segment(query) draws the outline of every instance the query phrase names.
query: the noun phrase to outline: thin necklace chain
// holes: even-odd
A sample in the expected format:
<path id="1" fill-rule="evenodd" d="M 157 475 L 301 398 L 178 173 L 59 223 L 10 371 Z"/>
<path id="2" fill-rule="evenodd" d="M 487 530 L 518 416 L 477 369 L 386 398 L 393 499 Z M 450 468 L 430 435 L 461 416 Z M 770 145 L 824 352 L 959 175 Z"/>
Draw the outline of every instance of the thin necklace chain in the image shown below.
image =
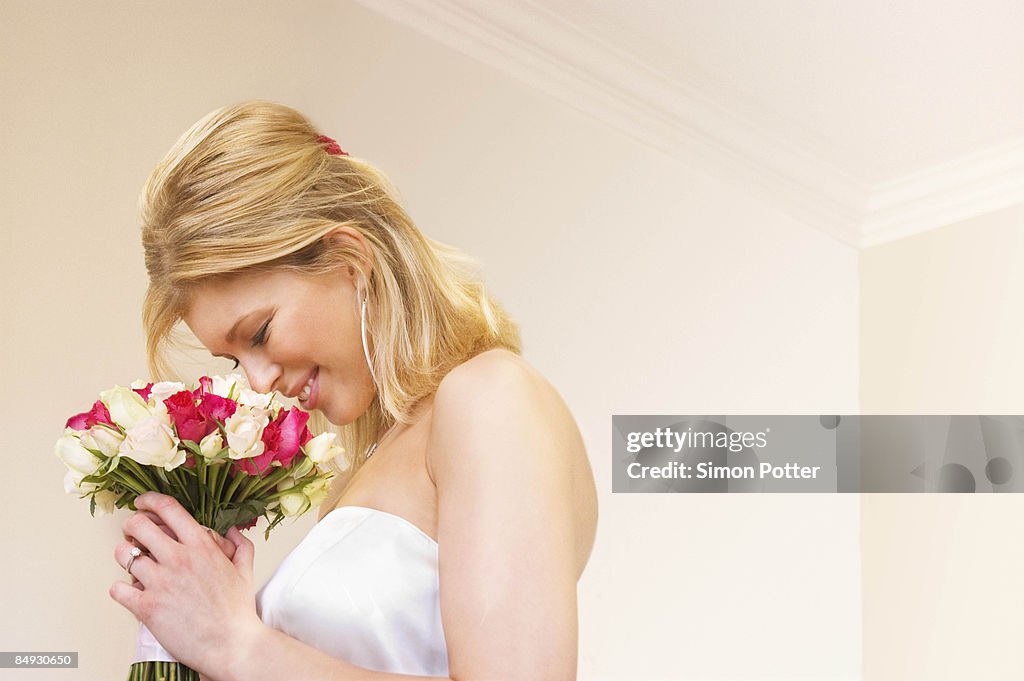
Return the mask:
<path id="1" fill-rule="evenodd" d="M 387 429 L 381 437 L 368 448 L 366 453 L 364 459 L 370 458 L 377 448 L 386 438 L 398 424 L 397 420 L 392 426 Z"/>

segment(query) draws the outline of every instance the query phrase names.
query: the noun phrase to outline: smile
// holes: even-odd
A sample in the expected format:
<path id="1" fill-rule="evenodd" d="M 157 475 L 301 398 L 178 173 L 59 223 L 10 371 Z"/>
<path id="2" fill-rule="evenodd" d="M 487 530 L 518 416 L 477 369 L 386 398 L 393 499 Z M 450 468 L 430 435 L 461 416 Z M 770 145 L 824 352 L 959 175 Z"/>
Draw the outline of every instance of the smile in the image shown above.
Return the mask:
<path id="1" fill-rule="evenodd" d="M 301 403 L 310 411 L 315 408 L 319 398 L 319 383 L 318 379 L 319 373 L 319 367 L 317 367 L 299 395 L 297 399 Z"/>

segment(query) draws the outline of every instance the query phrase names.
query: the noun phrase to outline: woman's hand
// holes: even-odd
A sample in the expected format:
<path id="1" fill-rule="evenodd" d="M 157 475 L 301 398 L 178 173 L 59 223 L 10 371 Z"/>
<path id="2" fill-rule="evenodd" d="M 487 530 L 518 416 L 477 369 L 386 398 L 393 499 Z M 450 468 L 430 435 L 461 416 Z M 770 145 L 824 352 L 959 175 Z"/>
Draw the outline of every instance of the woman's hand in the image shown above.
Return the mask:
<path id="1" fill-rule="evenodd" d="M 210 535 L 218 544 L 226 557 L 232 561 L 236 548 L 235 544 L 225 537 L 220 535 L 210 528 L 206 528 Z M 136 512 L 146 515 L 156 525 L 169 536 L 177 541 L 177 538 L 173 531 L 163 521 L 160 516 L 153 512 L 145 510 L 140 510 Z M 137 577 L 131 574 L 132 586 L 140 587 L 140 583 Z M 126 530 L 123 529 L 123 536 L 127 541 L 131 542 L 131 537 Z"/>
<path id="2" fill-rule="evenodd" d="M 228 531 L 226 539 L 233 547 L 231 559 L 212 531 L 198 524 L 174 497 L 148 491 L 135 500 L 137 511 L 124 524 L 125 540 L 117 545 L 114 558 L 122 568 L 129 562 L 131 547 L 135 544 L 146 551 L 132 563 L 133 584 L 117 580 L 110 589 L 109 595 L 146 625 L 165 649 L 179 661 L 195 670 L 215 673 L 229 662 L 230 651 L 235 650 L 263 624 L 256 613 L 253 580 L 254 545 L 235 527 Z"/>

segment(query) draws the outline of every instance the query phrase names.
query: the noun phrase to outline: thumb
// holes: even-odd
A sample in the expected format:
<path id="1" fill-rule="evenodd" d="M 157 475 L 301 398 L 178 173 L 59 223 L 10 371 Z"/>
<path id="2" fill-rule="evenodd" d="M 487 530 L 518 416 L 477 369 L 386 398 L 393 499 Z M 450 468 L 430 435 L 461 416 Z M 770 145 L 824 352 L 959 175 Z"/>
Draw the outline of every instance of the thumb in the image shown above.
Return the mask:
<path id="1" fill-rule="evenodd" d="M 235 547 L 234 555 L 232 559 L 233 564 L 245 574 L 251 577 L 254 569 L 254 544 L 246 537 L 242 533 L 237 527 L 231 527 L 228 531 L 225 536 Z"/>

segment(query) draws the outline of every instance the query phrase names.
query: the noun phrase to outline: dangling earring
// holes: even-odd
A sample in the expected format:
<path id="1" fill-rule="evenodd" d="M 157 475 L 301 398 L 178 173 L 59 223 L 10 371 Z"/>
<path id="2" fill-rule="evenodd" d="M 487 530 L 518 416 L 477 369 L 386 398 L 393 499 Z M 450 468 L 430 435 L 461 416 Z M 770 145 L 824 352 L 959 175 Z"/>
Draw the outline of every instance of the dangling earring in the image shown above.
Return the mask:
<path id="1" fill-rule="evenodd" d="M 364 353 L 372 378 L 375 384 L 377 381 L 374 373 L 373 366 L 370 356 L 366 336 L 365 320 L 366 306 L 366 294 L 363 293 L 361 301 L 361 335 Z"/>

